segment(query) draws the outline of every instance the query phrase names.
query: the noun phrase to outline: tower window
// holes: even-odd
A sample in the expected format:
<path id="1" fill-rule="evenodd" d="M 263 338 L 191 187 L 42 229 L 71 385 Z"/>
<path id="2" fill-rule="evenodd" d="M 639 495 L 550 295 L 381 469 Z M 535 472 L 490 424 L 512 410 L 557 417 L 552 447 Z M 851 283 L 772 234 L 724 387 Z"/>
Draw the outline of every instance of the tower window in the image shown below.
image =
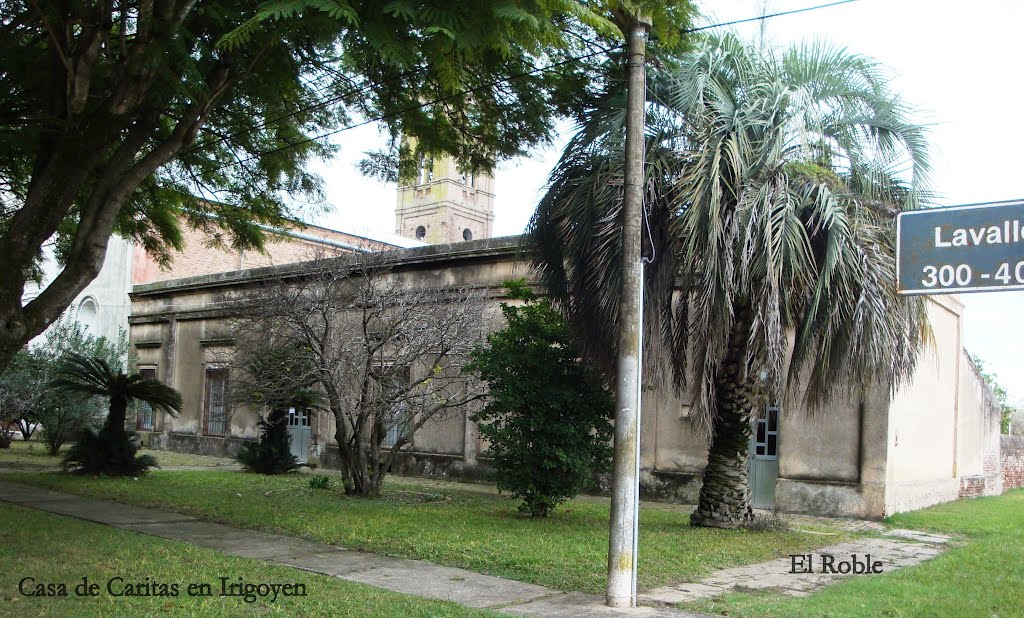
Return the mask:
<path id="1" fill-rule="evenodd" d="M 433 158 L 429 156 L 421 154 L 419 160 L 417 180 L 417 184 L 425 184 L 433 180 Z"/>
<path id="2" fill-rule="evenodd" d="M 416 228 L 415 232 L 415 236 L 417 240 L 421 240 L 425 237 L 426 231 L 425 227 L 421 225 Z"/>
<path id="3" fill-rule="evenodd" d="M 465 228 L 463 231 L 463 240 L 468 241 L 472 240 L 473 236 L 472 232 L 469 228 Z"/>

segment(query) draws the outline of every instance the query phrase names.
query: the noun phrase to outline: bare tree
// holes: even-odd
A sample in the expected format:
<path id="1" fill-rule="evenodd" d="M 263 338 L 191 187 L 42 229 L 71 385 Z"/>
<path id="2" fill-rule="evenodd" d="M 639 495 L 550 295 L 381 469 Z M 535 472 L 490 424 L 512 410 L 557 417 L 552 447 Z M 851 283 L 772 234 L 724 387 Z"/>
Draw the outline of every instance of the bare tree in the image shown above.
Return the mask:
<path id="1" fill-rule="evenodd" d="M 240 317 L 232 321 L 237 367 L 249 376 L 243 388 L 251 402 L 289 401 L 293 395 L 315 389 L 322 394 L 319 405 L 333 414 L 346 494 L 378 496 L 385 476 L 401 450 L 426 423 L 440 419 L 481 396 L 481 384 L 460 374 L 473 346 L 481 340 L 483 295 L 465 288 L 426 289 L 408 283 L 391 270 L 387 253 L 328 259 L 321 255 L 306 263 L 301 273 L 275 280 L 229 299 L 240 307 Z M 275 379 L 252 380 L 257 373 Z M 267 366 L 279 362 L 279 372 Z"/>

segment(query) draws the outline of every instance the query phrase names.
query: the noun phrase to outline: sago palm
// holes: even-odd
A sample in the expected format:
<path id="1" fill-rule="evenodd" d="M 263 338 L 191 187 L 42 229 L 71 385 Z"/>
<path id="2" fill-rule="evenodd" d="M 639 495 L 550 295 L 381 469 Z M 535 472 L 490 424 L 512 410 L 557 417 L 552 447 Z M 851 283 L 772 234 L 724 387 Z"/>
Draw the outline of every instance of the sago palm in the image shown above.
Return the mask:
<path id="1" fill-rule="evenodd" d="M 145 402 L 156 408 L 162 409 L 173 416 L 181 410 L 182 396 L 174 389 L 161 383 L 145 378 L 139 373 L 128 374 L 113 368 L 103 359 L 71 354 L 61 367 L 59 376 L 49 384 L 53 387 L 103 397 L 109 399 L 109 411 L 105 424 L 98 433 L 90 428 L 84 429 L 65 457 L 64 464 L 66 468 L 83 474 L 119 476 L 138 476 L 157 463 L 150 455 L 137 456 L 138 447 L 125 430 L 126 415 L 129 403 L 134 400 Z"/>
<path id="2" fill-rule="evenodd" d="M 109 400 L 109 412 L 105 426 L 114 431 L 125 432 L 125 421 L 129 403 L 134 400 L 144 402 L 157 409 L 162 409 L 174 417 L 181 410 L 182 398 L 178 391 L 158 381 L 147 379 L 140 373 L 128 374 L 113 368 L 102 358 L 90 358 L 72 352 L 61 366 L 59 377 L 51 382 L 51 386 L 74 392 L 100 396 Z"/>
<path id="3" fill-rule="evenodd" d="M 644 244 L 656 259 L 646 270 L 647 380 L 673 374 L 675 384 L 691 393 L 694 411 L 712 440 L 694 524 L 737 527 L 750 511 L 747 459 L 751 415 L 756 407 L 800 388 L 805 408 L 816 409 L 835 396 L 856 396 L 879 382 L 893 388 L 913 371 L 918 351 L 928 330 L 922 302 L 895 295 L 894 213 L 919 205 L 928 164 L 922 130 L 906 121 L 906 111 L 871 60 L 819 44 L 798 46 L 780 54 L 745 44 L 731 34 L 703 39 L 673 67 L 650 74 L 644 198 L 649 219 Z M 591 357 L 610 369 L 614 355 L 621 259 L 624 96 L 611 92 L 601 107 L 592 111 L 564 152 L 531 224 L 530 234 L 541 279 L 569 316 Z"/>

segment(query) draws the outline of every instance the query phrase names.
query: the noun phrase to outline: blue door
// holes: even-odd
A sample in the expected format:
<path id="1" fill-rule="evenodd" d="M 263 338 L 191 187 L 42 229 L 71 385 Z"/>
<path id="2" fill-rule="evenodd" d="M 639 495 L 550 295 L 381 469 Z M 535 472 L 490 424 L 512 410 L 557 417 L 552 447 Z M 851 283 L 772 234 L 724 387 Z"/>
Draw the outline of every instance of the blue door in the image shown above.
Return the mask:
<path id="1" fill-rule="evenodd" d="M 752 497 L 752 506 L 755 508 L 770 509 L 774 503 L 775 487 L 778 475 L 779 407 L 766 406 L 754 421 L 750 443 L 750 464 L 749 481 Z"/>
<path id="2" fill-rule="evenodd" d="M 288 414 L 288 431 L 290 438 L 290 451 L 295 456 L 299 463 L 308 463 L 311 438 L 311 420 L 309 414 L 304 410 L 294 408 L 290 408 Z"/>

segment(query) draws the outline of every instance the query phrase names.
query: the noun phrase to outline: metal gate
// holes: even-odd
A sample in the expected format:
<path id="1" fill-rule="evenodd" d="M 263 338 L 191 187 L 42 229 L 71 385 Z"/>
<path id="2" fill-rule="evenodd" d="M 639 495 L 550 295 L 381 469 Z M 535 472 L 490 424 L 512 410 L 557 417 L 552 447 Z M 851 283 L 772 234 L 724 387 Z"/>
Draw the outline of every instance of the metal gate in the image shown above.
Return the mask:
<path id="1" fill-rule="evenodd" d="M 752 496 L 752 504 L 754 508 L 771 508 L 774 503 L 775 488 L 778 475 L 779 408 L 767 406 L 754 421 L 753 429 L 750 441 L 750 464 L 749 480 Z"/>
<path id="2" fill-rule="evenodd" d="M 288 431 L 290 438 L 290 450 L 300 463 L 306 463 L 309 458 L 309 451 L 311 439 L 311 420 L 309 414 L 304 410 L 293 408 L 289 408 L 288 415 Z"/>

